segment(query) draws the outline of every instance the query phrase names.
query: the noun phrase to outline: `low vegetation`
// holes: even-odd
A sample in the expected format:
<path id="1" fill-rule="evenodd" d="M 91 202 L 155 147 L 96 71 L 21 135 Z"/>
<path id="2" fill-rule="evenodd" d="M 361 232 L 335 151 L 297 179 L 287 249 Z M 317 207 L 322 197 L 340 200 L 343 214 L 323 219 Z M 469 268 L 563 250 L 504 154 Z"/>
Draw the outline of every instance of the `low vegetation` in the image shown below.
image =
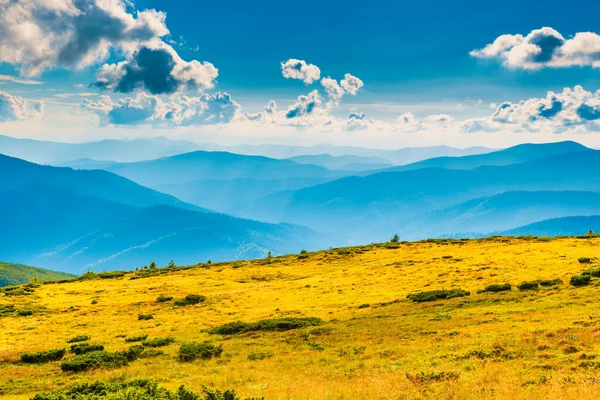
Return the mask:
<path id="1" fill-rule="evenodd" d="M 101 344 L 79 343 L 77 344 L 73 344 L 70 348 L 70 352 L 75 353 L 73 354 L 79 355 L 87 353 L 94 351 L 99 351 L 104 350 L 104 346 Z"/>
<path id="2" fill-rule="evenodd" d="M 594 256 L 600 246 L 600 237 L 584 235 L 579 238 L 496 237 L 472 240 L 442 239 L 376 244 L 242 261 L 156 268 L 101 276 L 97 273 L 53 283 L 12 286 L 0 291 L 0 399 L 14 400 L 65 400 L 136 399 L 183 400 L 248 398 L 289 399 L 565 399 L 591 400 L 597 398 L 597 374 L 600 369 L 600 344 L 597 340 L 600 318 L 595 309 L 598 299 L 600 261 L 590 256 L 590 263 L 577 262 L 582 255 Z M 202 293 L 204 301 L 183 307 L 173 304 L 193 293 Z M 205 391 L 203 387 L 235 388 L 240 397 L 231 397 L 229 392 Z M 80 354 L 69 352 L 72 344 L 91 351 Z M 588 282 L 580 287 L 569 284 L 573 276 Z M 518 290 L 518 283 L 526 282 L 535 290 Z M 54 349 L 60 352 L 52 357 L 38 355 Z M 20 317 L 19 310 L 32 310 L 34 315 Z M 134 377 L 153 384 L 132 384 Z M 151 320 L 138 320 L 137 315 L 153 315 Z M 31 364 L 20 360 L 27 353 Z M 161 294 L 172 300 L 157 301 Z M 143 345 L 157 342 L 158 348 Z"/>
<path id="3" fill-rule="evenodd" d="M 148 347 L 161 347 L 169 345 L 175 342 L 175 339 L 172 337 L 159 337 L 151 339 L 142 341 L 142 345 Z"/>
<path id="4" fill-rule="evenodd" d="M 212 334 L 230 335 L 254 331 L 287 331 L 306 327 L 319 325 L 324 322 L 318 318 L 281 318 L 279 319 L 267 319 L 252 323 L 248 323 L 240 321 L 227 323 L 209 330 L 208 332 Z"/>
<path id="5" fill-rule="evenodd" d="M 176 300 L 174 303 L 177 306 L 185 306 L 198 304 L 205 301 L 205 297 L 201 295 L 193 294 L 189 294 L 183 299 Z"/>
<path id="6" fill-rule="evenodd" d="M 20 358 L 22 362 L 30 364 L 39 364 L 44 363 L 61 360 L 64 356 L 67 350 L 64 349 L 54 349 L 56 350 L 51 350 L 33 353 L 28 353 L 22 354 Z"/>

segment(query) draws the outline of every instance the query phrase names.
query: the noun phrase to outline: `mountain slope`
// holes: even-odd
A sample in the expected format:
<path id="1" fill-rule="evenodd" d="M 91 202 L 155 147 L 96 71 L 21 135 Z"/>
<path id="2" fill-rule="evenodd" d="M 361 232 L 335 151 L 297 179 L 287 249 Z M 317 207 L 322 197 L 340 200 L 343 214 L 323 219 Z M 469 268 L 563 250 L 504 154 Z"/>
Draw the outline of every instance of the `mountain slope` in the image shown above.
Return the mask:
<path id="1" fill-rule="evenodd" d="M 119 268 L 124 261 L 138 266 L 154 261 L 164 263 L 173 258 L 189 263 L 207 259 L 219 260 L 242 257 L 264 257 L 267 253 L 298 252 L 304 248 L 313 249 L 331 245 L 326 237 L 303 227 L 286 225 L 275 225 L 235 218 L 194 207 L 173 198 L 140 186 L 126 179 L 104 171 L 75 171 L 68 168 L 44 167 L 4 156 L 0 176 L 0 259 L 12 262 L 21 262 L 47 268 L 82 273 L 88 268 L 107 269 Z"/>
<path id="2" fill-rule="evenodd" d="M 0 190 L 19 190 L 30 186 L 39 185 L 72 191 L 83 196 L 93 196 L 109 201 L 113 201 L 136 206 L 149 206 L 161 204 L 179 207 L 196 208 L 173 197 L 142 186 L 120 176 L 101 170 L 76 170 L 66 167 L 54 167 L 35 164 L 16 158 L 0 155 Z"/>
<path id="3" fill-rule="evenodd" d="M 0 262 L 0 287 L 9 286 L 27 283 L 34 279 L 42 282 L 44 281 L 66 279 L 65 278 L 73 277 L 75 276 L 70 274 L 19 264 L 15 264 Z"/>
<path id="4" fill-rule="evenodd" d="M 589 150 L 590 149 L 576 142 L 568 141 L 563 142 L 536 144 L 523 144 L 505 149 L 484 154 L 473 155 L 460 157 L 437 157 L 406 165 L 388 168 L 377 172 L 405 171 L 417 169 L 428 168 L 465 169 L 473 169 L 482 166 L 503 166 L 525 162 L 557 155 Z"/>
<path id="5" fill-rule="evenodd" d="M 558 190 L 600 191 L 600 182 L 597 178 L 597 172 L 600 167 L 600 151 L 588 151 L 564 154 L 509 166 L 480 167 L 472 170 L 458 170 L 431 168 L 373 174 L 365 177 L 347 177 L 301 190 L 280 192 L 238 207 L 238 215 L 274 222 L 280 221 L 299 222 L 317 229 L 327 229 L 357 233 L 355 229 L 369 229 L 391 220 L 406 221 L 420 214 L 469 200 L 476 197 L 489 196 L 509 191 Z"/>
<path id="6" fill-rule="evenodd" d="M 498 234 L 515 236 L 522 235 L 549 236 L 568 236 L 585 235 L 591 230 L 596 233 L 600 232 L 600 214 L 593 216 L 575 216 L 549 219 L 530 224 L 501 232 Z"/>
<path id="7" fill-rule="evenodd" d="M 401 224 L 393 220 L 376 228 L 377 231 L 384 231 L 389 236 L 394 233 L 401 234 L 403 238 L 413 238 L 418 239 L 444 236 L 458 233 L 479 232 L 484 233 L 502 231 L 535 222 L 552 218 L 569 216 L 600 215 L 600 192 L 554 191 L 532 191 L 530 192 L 509 192 L 487 197 L 472 199 L 457 205 L 437 210 L 407 221 Z"/>
<path id="8" fill-rule="evenodd" d="M 354 171 L 363 171 L 388 168 L 394 165 L 388 160 L 380 157 L 368 156 L 355 156 L 351 155 L 335 156 L 327 154 L 321 154 L 317 155 L 306 155 L 290 157 L 289 160 L 293 161 L 300 164 L 309 164 L 318 165 L 330 169 Z"/>

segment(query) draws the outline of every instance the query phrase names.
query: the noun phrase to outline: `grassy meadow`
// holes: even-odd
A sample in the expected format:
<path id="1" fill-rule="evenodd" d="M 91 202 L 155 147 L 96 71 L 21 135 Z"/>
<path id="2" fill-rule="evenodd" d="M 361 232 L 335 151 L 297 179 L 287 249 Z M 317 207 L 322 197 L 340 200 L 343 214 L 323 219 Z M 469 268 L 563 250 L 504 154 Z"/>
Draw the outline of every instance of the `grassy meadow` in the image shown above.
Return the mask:
<path id="1" fill-rule="evenodd" d="M 65 389 L 81 382 L 125 382 L 142 378 L 155 380 L 163 387 L 173 391 L 182 386 L 201 394 L 203 386 L 221 390 L 234 389 L 240 398 L 291 399 L 560 399 L 564 398 L 595 399 L 600 391 L 600 280 L 592 275 L 588 284 L 570 285 L 571 276 L 600 267 L 600 237 L 575 238 L 492 238 L 477 240 L 442 240 L 408 243 L 392 243 L 331 250 L 248 261 L 90 275 L 87 279 L 9 288 L 0 294 L 0 397 L 7 400 L 28 399 L 39 393 Z M 145 355 L 112 367 L 100 366 L 81 372 L 60 369 L 76 356 L 70 349 L 75 343 L 85 343 L 113 354 L 137 346 Z M 183 359 L 179 348 L 193 343 L 221 350 L 204 358 Z M 57 361 L 23 362 L 22 354 L 67 349 Z M 408 295 L 421 292 L 460 289 L 463 297 L 428 299 Z M 273 329 L 268 320 L 275 319 L 310 322 Z M 236 320 L 250 323 L 231 333 L 216 328 Z M 486 286 L 508 284 L 512 286 L 497 286 L 480 293 Z M 535 283 L 517 288 L 524 281 Z M 538 282 L 553 281 L 542 287 Z"/>

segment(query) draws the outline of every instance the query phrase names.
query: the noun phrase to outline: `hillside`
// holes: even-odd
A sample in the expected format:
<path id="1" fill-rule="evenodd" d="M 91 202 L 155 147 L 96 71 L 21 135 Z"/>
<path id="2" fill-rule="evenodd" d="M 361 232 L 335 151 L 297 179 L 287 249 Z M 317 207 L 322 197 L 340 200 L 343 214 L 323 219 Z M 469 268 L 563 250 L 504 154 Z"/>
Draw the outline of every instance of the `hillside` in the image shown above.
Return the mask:
<path id="1" fill-rule="evenodd" d="M 567 236 L 579 234 L 591 230 L 594 232 L 600 232 L 600 215 L 594 215 L 590 216 L 576 216 L 557 218 L 553 218 L 546 220 L 540 221 L 502 232 L 502 234 L 511 235 L 521 235 L 526 234 L 544 236 Z"/>
<path id="2" fill-rule="evenodd" d="M 497 399 L 596 399 L 597 391 L 595 379 L 600 347 L 596 338 L 599 320 L 596 310 L 598 278 L 592 277 L 590 286 L 570 286 L 571 276 L 600 266 L 595 256 L 600 237 L 548 239 L 501 237 L 477 240 L 435 240 L 418 243 L 383 244 L 248 261 L 97 276 L 74 282 L 42 285 L 30 295 L 14 290 L 0 297 L 0 394 L 8 400 L 23 400 L 43 391 L 62 390 L 82 382 L 126 382 L 136 379 L 153 379 L 171 391 L 183 385 L 199 394 L 203 385 L 220 390 L 235 389 L 241 398 L 263 396 L 267 399 L 458 399 L 484 398 Z M 21 354 L 68 348 L 67 339 L 86 334 L 91 344 L 101 344 L 106 350 L 77 357 L 68 351 L 63 360 L 30 365 L 20 361 Z M 462 297 L 421 302 L 406 297 L 426 291 L 453 289 Z M 192 361 L 179 360 L 181 345 L 202 342 L 206 358 Z M 61 372 L 61 368 L 80 368 L 89 359 L 104 360 L 89 372 Z M 489 285 L 511 283 L 509 291 L 477 293 Z M 180 301 L 189 294 L 203 295 L 195 305 Z M 533 283 L 516 288 L 522 281 L 541 281 L 548 287 Z M 128 349 L 129 361 L 116 353 Z M 577 261 L 581 257 L 590 257 L 588 265 Z"/>
<path id="3" fill-rule="evenodd" d="M 33 280 L 36 280 L 41 282 L 46 281 L 57 280 L 74 277 L 75 276 L 69 274 L 25 265 L 0 262 L 0 287 L 24 284 Z"/>
<path id="4" fill-rule="evenodd" d="M 43 166 L 0 155 L 0 220 L 2 224 L 0 231 L 0 259 L 80 274 L 88 269 L 107 270 L 120 268 L 124 265 L 142 266 L 153 261 L 165 266 L 171 259 L 173 251 L 177 251 L 178 261 L 187 263 L 210 259 L 214 261 L 265 256 L 270 251 L 276 254 L 299 251 L 303 249 L 316 249 L 333 244 L 329 238 L 303 227 L 288 225 L 277 225 L 236 218 L 208 211 L 181 201 L 173 197 L 141 186 L 124 178 L 105 171 L 91 171 Z"/>

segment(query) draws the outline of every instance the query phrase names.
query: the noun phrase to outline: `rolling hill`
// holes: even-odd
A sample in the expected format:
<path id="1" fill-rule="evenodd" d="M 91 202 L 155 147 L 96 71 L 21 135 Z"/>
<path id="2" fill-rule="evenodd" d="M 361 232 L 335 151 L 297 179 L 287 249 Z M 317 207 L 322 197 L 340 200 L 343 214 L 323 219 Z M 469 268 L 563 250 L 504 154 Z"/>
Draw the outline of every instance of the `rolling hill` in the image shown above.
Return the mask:
<path id="1" fill-rule="evenodd" d="M 598 311 L 598 278 L 593 276 L 589 285 L 571 286 L 571 277 L 600 267 L 598 256 L 600 237 L 592 237 L 552 239 L 498 237 L 475 240 L 435 240 L 419 242 L 377 244 L 264 259 L 92 275 L 70 282 L 42 285 L 29 294 L 0 295 L 0 396 L 12 400 L 28 400 L 43 392 L 53 392 L 35 399 L 231 399 L 235 397 L 199 396 L 205 386 L 212 390 L 235 390 L 236 399 L 449 399 L 567 399 L 590 400 L 597 398 Z M 36 353 L 67 349 L 52 360 L 28 364 L 20 358 L 36 360 Z M 69 340 L 84 336 L 75 349 L 97 351 L 79 355 L 69 350 Z M 157 384 L 177 395 L 157 397 Z M 196 304 L 183 301 L 187 295 L 198 295 Z M 588 265 L 577 261 L 582 257 L 590 258 Z M 108 393 L 107 388 L 118 388 L 119 394 Z M 122 265 L 128 271 L 136 265 Z"/>
<path id="2" fill-rule="evenodd" d="M 41 282 L 53 280 L 57 280 L 74 277 L 74 275 L 61 272 L 53 271 L 21 264 L 15 264 L 0 262 L 0 287 L 24 284 L 34 280 Z"/>
<path id="3" fill-rule="evenodd" d="M 0 172 L 0 260 L 25 263 L 47 268 L 79 273 L 85 272 L 89 268 L 100 270 L 116 269 L 125 263 L 141 265 L 154 261 L 164 264 L 177 255 L 184 262 L 201 259 L 219 260 L 246 257 L 263 257 L 270 251 L 276 254 L 317 248 L 330 245 L 326 237 L 299 226 L 275 225 L 236 218 L 208 211 L 139 185 L 124 178 L 105 171 L 89 171 L 36 165 L 22 160 L 2 156 Z"/>
<path id="4" fill-rule="evenodd" d="M 600 184 L 596 172 L 600 165 L 600 151 L 585 150 L 580 152 L 561 154 L 524 163 L 505 166 L 484 166 L 467 170 L 428 168 L 405 171 L 377 173 L 363 177 L 347 177 L 301 190 L 278 192 L 255 201 L 242 204 L 231 210 L 235 215 L 273 222 L 283 221 L 303 224 L 317 229 L 351 233 L 358 241 L 383 240 L 382 236 L 371 236 L 373 232 L 360 237 L 360 231 L 367 231 L 391 220 L 403 223 L 421 214 L 444 208 L 479 197 L 491 196 L 510 191 L 538 191 L 542 190 L 561 191 L 567 190 L 582 191 L 600 191 Z"/>
<path id="5" fill-rule="evenodd" d="M 317 155 L 306 155 L 291 157 L 288 159 L 300 164 L 309 164 L 318 165 L 330 169 L 339 170 L 354 171 L 358 172 L 371 170 L 382 169 L 389 167 L 393 165 L 389 160 L 379 157 L 355 156 L 350 155 L 334 156 L 327 154 L 321 154 Z"/>
<path id="6" fill-rule="evenodd" d="M 556 218 L 540 221 L 530 224 L 498 233 L 513 236 L 524 235 L 549 236 L 567 236 L 582 235 L 591 230 L 594 232 L 600 232 L 600 215 L 595 215 L 591 216 L 575 216 Z"/>

